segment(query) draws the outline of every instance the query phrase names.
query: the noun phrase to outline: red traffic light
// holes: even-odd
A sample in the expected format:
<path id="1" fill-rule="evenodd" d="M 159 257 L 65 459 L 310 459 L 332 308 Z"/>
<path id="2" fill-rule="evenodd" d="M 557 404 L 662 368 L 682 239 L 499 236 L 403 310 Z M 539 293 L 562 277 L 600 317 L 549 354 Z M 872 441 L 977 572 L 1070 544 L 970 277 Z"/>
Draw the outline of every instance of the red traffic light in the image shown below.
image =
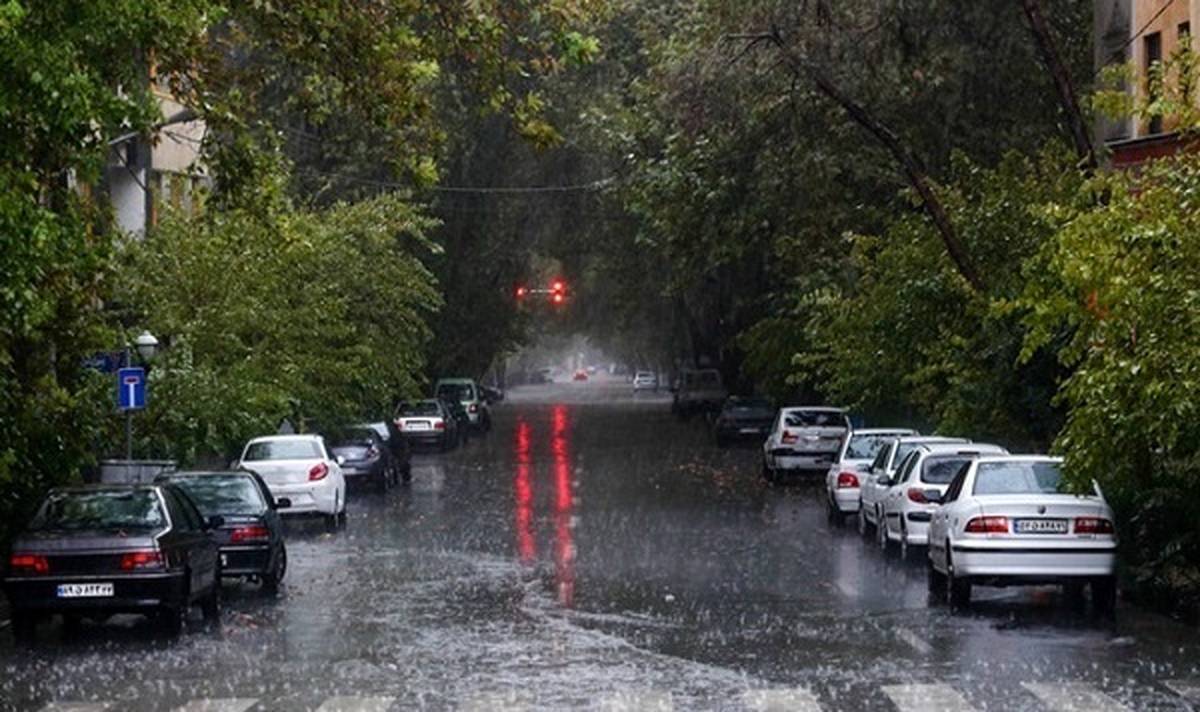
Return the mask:
<path id="1" fill-rule="evenodd" d="M 562 304 L 565 300 L 565 296 L 562 292 L 557 292 L 552 295 L 552 301 L 556 304 Z"/>

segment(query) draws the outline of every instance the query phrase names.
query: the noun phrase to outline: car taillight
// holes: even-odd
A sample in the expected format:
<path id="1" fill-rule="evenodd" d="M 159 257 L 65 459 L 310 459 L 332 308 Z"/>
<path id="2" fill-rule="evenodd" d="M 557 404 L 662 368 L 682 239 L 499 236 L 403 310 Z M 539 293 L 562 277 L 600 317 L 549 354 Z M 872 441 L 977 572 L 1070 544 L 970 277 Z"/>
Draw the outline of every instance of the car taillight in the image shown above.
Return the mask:
<path id="1" fill-rule="evenodd" d="M 161 552 L 154 550 L 131 551 L 123 554 L 120 563 L 120 570 L 127 571 L 164 568 L 164 561 Z"/>
<path id="2" fill-rule="evenodd" d="M 259 525 L 252 525 L 235 528 L 231 533 L 230 543 L 238 543 L 268 541 L 270 537 L 270 533 L 266 526 Z"/>
<path id="3" fill-rule="evenodd" d="M 10 572 L 14 574 L 45 574 L 49 572 L 49 564 L 48 560 L 45 556 L 24 554 L 12 554 L 9 563 Z"/>
<path id="4" fill-rule="evenodd" d="M 860 486 L 859 480 L 856 474 L 851 472 L 843 472 L 838 475 L 837 484 L 837 488 L 856 488 Z"/>
<path id="5" fill-rule="evenodd" d="M 476 413 L 478 410 L 478 405 L 473 403 L 469 405 L 469 409 L 468 409 L 470 413 Z"/>
<path id="6" fill-rule="evenodd" d="M 318 481 L 324 479 L 329 473 L 329 466 L 322 461 L 309 470 L 308 477 L 309 481 Z"/>
<path id="7" fill-rule="evenodd" d="M 969 533 L 991 534 L 994 533 L 1008 533 L 1009 529 L 1008 518 L 1001 516 L 985 516 L 973 518 L 969 521 L 964 530 Z"/>
<path id="8" fill-rule="evenodd" d="M 439 420 L 434 422 L 433 426 L 435 430 L 445 430 L 445 423 L 443 420 Z"/>
<path id="9" fill-rule="evenodd" d="M 906 493 L 907 498 L 911 501 L 918 504 L 928 504 L 928 500 L 925 495 L 924 491 L 918 488 L 909 488 Z"/>
<path id="10" fill-rule="evenodd" d="M 782 442 L 785 444 L 793 444 L 799 442 L 799 436 L 796 434 L 789 431 L 784 431 L 782 438 Z"/>
<path id="11" fill-rule="evenodd" d="M 1075 524 L 1074 531 L 1078 534 L 1110 534 L 1114 533 L 1114 524 L 1109 520 L 1104 518 L 1094 517 L 1080 517 L 1075 519 Z"/>

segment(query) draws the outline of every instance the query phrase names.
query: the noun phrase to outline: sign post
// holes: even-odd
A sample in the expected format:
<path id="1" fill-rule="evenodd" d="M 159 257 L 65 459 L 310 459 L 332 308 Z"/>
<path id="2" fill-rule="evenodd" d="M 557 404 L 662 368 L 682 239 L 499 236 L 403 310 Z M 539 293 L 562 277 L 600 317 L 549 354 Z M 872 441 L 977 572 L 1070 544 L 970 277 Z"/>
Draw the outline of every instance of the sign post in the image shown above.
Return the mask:
<path id="1" fill-rule="evenodd" d="M 132 460 L 132 424 L 133 412 L 146 408 L 146 376 L 145 369 L 140 367 L 126 367 L 118 370 L 117 375 L 117 391 L 116 395 L 118 410 L 124 413 L 126 418 L 126 461 Z"/>

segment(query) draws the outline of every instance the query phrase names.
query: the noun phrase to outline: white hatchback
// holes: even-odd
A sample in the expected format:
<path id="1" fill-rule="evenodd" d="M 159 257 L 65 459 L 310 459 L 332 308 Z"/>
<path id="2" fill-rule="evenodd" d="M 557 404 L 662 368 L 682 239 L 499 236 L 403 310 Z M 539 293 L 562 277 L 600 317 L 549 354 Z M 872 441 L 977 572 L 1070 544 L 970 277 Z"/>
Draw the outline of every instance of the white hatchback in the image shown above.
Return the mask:
<path id="1" fill-rule="evenodd" d="M 872 526 L 877 528 L 882 514 L 882 503 L 887 491 L 891 487 L 893 474 L 909 453 L 922 444 L 960 443 L 969 443 L 968 439 L 937 436 L 906 436 L 893 439 L 879 450 L 875 459 L 864 471 L 864 478 L 860 487 L 860 502 L 858 510 L 858 530 L 865 537 Z"/>
<path id="2" fill-rule="evenodd" d="M 948 591 L 952 605 L 969 605 L 972 585 L 1017 585 L 1055 583 L 1078 587 L 1088 583 L 1096 611 L 1110 613 L 1115 602 L 1116 587 L 1115 570 L 1117 541 L 1113 513 L 1096 486 L 1090 495 L 1062 494 L 1061 459 L 1042 456 L 981 457 L 957 475 L 944 496 L 930 524 L 928 558 L 930 591 L 939 594 Z"/>
<path id="3" fill-rule="evenodd" d="M 865 476 L 864 471 L 872 463 L 879 451 L 897 437 L 917 435 L 915 430 L 890 428 L 852 430 L 844 440 L 841 448 L 826 476 L 827 504 L 831 518 L 840 523 L 844 515 L 857 512 L 860 504 L 860 487 Z"/>
<path id="4" fill-rule="evenodd" d="M 346 487 L 339 459 L 330 456 L 322 437 L 314 435 L 277 435 L 252 439 L 245 447 L 236 466 L 257 473 L 266 483 L 275 500 L 286 499 L 291 503 L 283 512 L 287 514 L 321 514 L 331 526 L 344 520 L 346 509 L 345 493 Z"/>

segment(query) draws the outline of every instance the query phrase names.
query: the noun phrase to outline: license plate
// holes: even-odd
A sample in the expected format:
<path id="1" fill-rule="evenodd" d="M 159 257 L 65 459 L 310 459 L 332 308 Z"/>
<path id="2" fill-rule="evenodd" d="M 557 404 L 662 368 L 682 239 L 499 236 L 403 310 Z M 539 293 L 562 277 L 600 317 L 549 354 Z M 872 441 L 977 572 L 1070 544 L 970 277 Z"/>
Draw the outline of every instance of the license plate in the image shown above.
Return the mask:
<path id="1" fill-rule="evenodd" d="M 88 583 L 86 584 L 60 584 L 57 588 L 57 597 L 62 598 L 107 597 L 114 597 L 114 587 L 113 583 Z"/>
<path id="2" fill-rule="evenodd" d="M 407 424 L 405 429 L 415 431 L 427 431 L 431 429 L 430 423 L 424 422 L 416 422 Z"/>
<path id="3" fill-rule="evenodd" d="M 1065 534 L 1068 530 L 1068 524 L 1066 519 L 1017 519 L 1014 523 L 1014 532 L 1020 534 Z"/>

